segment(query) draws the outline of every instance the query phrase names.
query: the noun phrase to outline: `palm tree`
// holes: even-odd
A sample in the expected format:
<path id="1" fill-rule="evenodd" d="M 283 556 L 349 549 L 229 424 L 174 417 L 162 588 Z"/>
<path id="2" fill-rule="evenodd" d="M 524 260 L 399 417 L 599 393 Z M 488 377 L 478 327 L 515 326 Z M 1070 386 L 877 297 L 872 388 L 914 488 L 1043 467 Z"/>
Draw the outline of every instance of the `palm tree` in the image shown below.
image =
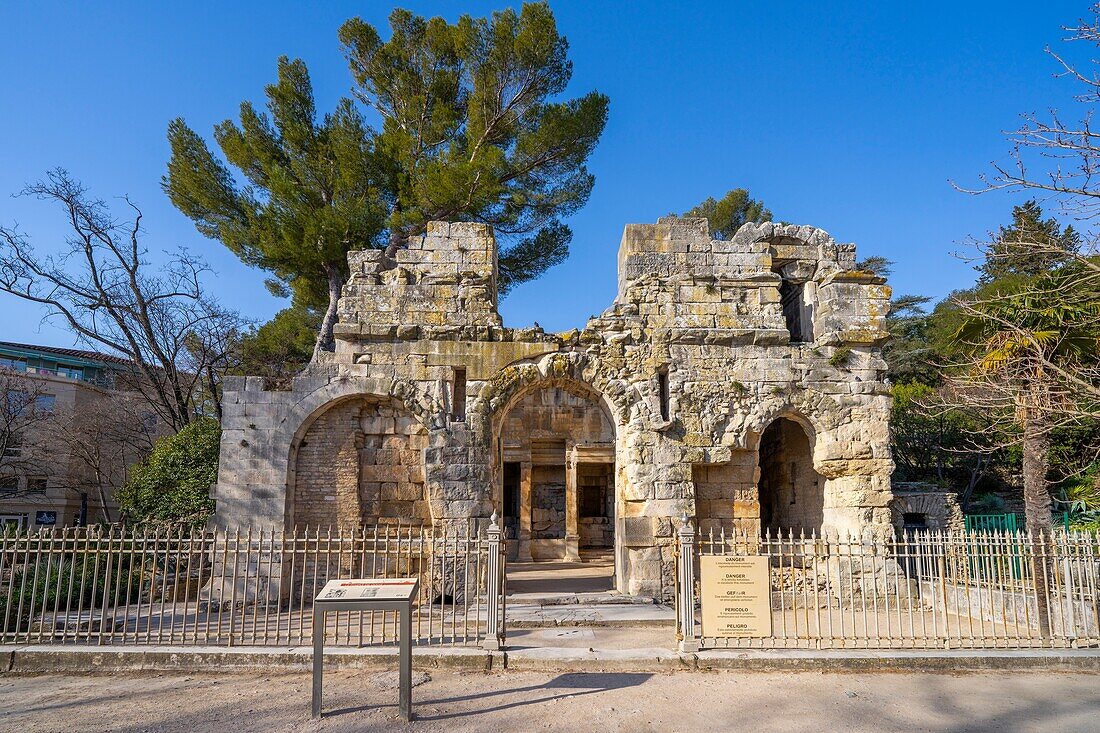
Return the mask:
<path id="1" fill-rule="evenodd" d="M 1051 519 L 1051 497 L 1047 480 L 1051 431 L 1095 415 L 1096 405 L 1089 397 L 1098 385 L 1091 370 L 1100 352 L 1100 301 L 1093 287 L 1081 287 L 1092 279 L 1081 277 L 1077 267 L 1069 266 L 1037 277 L 1011 277 L 992 284 L 956 301 L 963 318 L 954 335 L 967 348 L 968 364 L 951 380 L 959 383 L 972 408 L 988 410 L 1014 431 L 1022 452 L 1023 493 L 1026 523 L 1033 537 L 1032 574 L 1037 581 L 1048 576 L 1050 569 L 1040 560 Z M 1038 593 L 1040 632 L 1049 636 L 1049 614 L 1044 593 Z"/>

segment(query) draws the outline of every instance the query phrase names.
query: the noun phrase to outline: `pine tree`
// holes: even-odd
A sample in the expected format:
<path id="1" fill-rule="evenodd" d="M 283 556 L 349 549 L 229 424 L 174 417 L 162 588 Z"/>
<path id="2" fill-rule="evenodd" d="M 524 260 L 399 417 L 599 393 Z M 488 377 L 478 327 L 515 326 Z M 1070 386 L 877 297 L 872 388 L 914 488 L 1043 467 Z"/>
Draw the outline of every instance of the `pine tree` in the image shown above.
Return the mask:
<path id="1" fill-rule="evenodd" d="M 277 82 L 266 88 L 268 113 L 258 112 L 250 102 L 241 103 L 239 125 L 229 120 L 217 125 L 214 136 L 229 165 L 215 158 L 202 138 L 178 118 L 170 124 L 168 133 L 172 155 L 162 184 L 174 205 L 193 220 L 202 234 L 219 240 L 245 262 L 275 274 L 268 287 L 277 295 L 293 294 L 295 305 L 303 308 L 320 307 L 325 312 L 313 353 L 332 349 L 337 300 L 347 276 L 346 252 L 379 244 L 384 215 L 383 192 L 378 184 L 370 131 L 352 100 L 342 99 L 334 112 L 318 120 L 309 75 L 303 61 L 280 58 Z M 236 167 L 248 185 L 238 185 L 229 166 Z"/>
<path id="2" fill-rule="evenodd" d="M 1011 225 L 1001 227 L 985 251 L 985 259 L 978 268 L 980 273 L 979 282 L 985 284 L 1015 275 L 1033 276 L 1046 273 L 1067 262 L 1081 249 L 1081 239 L 1077 231 L 1069 224 L 1063 229 L 1054 217 L 1044 219 L 1041 207 L 1032 199 L 1013 208 Z"/>
<path id="3" fill-rule="evenodd" d="M 714 239 L 729 240 L 743 224 L 750 222 L 760 223 L 772 220 L 772 214 L 761 201 L 752 199 L 748 191 L 742 188 L 737 188 L 729 191 L 719 200 L 710 197 L 684 214 L 685 217 L 702 217 L 708 220 L 710 234 Z"/>
<path id="4" fill-rule="evenodd" d="M 390 257 L 435 219 L 489 223 L 507 245 L 500 254 L 500 291 L 536 277 L 567 256 L 571 232 L 560 220 L 585 204 L 595 180 L 584 166 L 607 122 L 608 98 L 597 92 L 559 102 L 572 74 L 567 41 L 559 33 L 547 3 L 528 3 L 517 13 L 509 8 L 486 19 L 463 16 L 453 25 L 441 18 L 426 19 L 399 8 L 390 15 L 391 37 L 384 43 L 374 28 L 358 18 L 347 21 L 338 32 L 355 82 L 354 100 L 342 99 L 334 112 L 318 120 L 307 70 L 301 61 L 280 60 L 278 82 L 268 88 L 268 114 L 260 114 L 248 103 L 242 104 L 240 125 L 226 121 L 214 133 L 228 166 L 213 156 L 203 140 L 178 119 L 169 128 L 172 156 L 164 186 L 175 205 L 194 220 L 201 233 L 220 240 L 245 261 L 273 272 L 273 290 L 288 286 L 297 307 L 324 311 L 313 355 L 332 348 L 337 299 L 347 275 L 346 252 L 369 247 L 384 248 Z M 360 103 L 382 118 L 379 130 L 367 126 Z M 230 165 L 248 182 L 237 185 Z"/>

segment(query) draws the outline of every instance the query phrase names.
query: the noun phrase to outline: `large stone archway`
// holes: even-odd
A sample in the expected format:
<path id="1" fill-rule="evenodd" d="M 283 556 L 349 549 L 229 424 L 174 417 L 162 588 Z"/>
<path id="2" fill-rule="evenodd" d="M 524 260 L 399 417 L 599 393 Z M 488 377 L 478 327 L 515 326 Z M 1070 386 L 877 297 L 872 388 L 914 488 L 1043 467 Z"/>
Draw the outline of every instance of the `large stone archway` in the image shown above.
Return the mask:
<path id="1" fill-rule="evenodd" d="M 822 531 L 824 519 L 824 480 L 814 467 L 813 436 L 802 423 L 788 417 L 778 417 L 769 424 L 760 437 L 757 453 L 758 461 L 758 489 L 761 532 L 773 535 L 817 535 Z"/>
<path id="2" fill-rule="evenodd" d="M 499 477 L 494 492 L 494 505 L 503 509 L 506 526 L 514 525 L 515 557 L 520 560 L 559 559 L 578 562 L 581 549 L 614 549 L 615 485 L 615 426 L 590 390 L 570 381 L 558 381 L 530 387 L 515 396 L 499 414 L 494 424 L 494 474 Z"/>
<path id="3" fill-rule="evenodd" d="M 557 560 L 573 562 L 598 556 L 614 560 L 614 584 L 622 585 L 624 563 L 617 529 L 624 476 L 615 459 L 629 402 L 628 391 L 601 379 L 582 353 L 561 353 L 507 366 L 485 385 L 472 409 L 472 422 L 479 422 L 492 447 L 493 505 L 506 520 L 513 558 L 520 561 Z"/>

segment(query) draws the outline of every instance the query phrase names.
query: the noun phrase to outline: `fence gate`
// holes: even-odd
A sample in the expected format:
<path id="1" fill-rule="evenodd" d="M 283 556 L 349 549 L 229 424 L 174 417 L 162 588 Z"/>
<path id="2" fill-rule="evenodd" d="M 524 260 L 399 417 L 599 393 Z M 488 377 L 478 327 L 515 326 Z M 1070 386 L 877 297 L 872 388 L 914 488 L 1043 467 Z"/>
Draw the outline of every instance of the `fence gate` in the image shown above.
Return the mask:
<path id="1" fill-rule="evenodd" d="M 1030 533 L 1001 531 L 969 532 L 914 531 L 901 536 L 823 536 L 788 533 L 756 535 L 734 532 L 709 532 L 699 537 L 687 520 L 677 534 L 677 630 L 681 651 L 703 648 L 903 648 L 926 649 L 965 648 L 1092 647 L 1100 645 L 1097 585 L 1100 565 L 1100 534 L 1081 532 Z M 722 600 L 699 598 L 699 558 L 707 556 L 761 556 L 767 559 L 771 623 L 770 636 L 719 636 L 701 625 L 700 605 Z"/>

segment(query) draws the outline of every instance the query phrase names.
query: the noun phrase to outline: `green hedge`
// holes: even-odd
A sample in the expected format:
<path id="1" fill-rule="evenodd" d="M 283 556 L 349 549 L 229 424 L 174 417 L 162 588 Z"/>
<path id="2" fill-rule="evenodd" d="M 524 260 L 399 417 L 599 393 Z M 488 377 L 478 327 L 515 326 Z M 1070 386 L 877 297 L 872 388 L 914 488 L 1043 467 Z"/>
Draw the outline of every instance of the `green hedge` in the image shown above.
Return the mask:
<path id="1" fill-rule="evenodd" d="M 214 504 L 209 492 L 217 477 L 221 429 L 217 420 L 202 418 L 189 424 L 177 434 L 158 440 L 149 456 L 145 460 L 131 468 L 130 476 L 125 486 L 116 494 L 124 520 L 133 524 L 161 523 L 189 525 L 195 527 L 203 525 L 213 512 Z"/>
<path id="2" fill-rule="evenodd" d="M 111 605 L 118 596 L 120 605 L 138 599 L 140 568 L 127 557 L 115 558 L 113 566 L 108 569 L 105 557 L 100 559 L 97 567 L 95 558 L 86 558 L 67 554 L 48 563 L 44 558 L 38 563 L 19 567 L 14 573 L 11 593 L 0 594 L 0 626 L 6 625 L 7 632 L 28 631 L 32 618 L 53 611 L 55 607 L 62 611 L 68 607 L 74 612 L 81 607 L 86 614 L 101 606 L 105 591 Z"/>

